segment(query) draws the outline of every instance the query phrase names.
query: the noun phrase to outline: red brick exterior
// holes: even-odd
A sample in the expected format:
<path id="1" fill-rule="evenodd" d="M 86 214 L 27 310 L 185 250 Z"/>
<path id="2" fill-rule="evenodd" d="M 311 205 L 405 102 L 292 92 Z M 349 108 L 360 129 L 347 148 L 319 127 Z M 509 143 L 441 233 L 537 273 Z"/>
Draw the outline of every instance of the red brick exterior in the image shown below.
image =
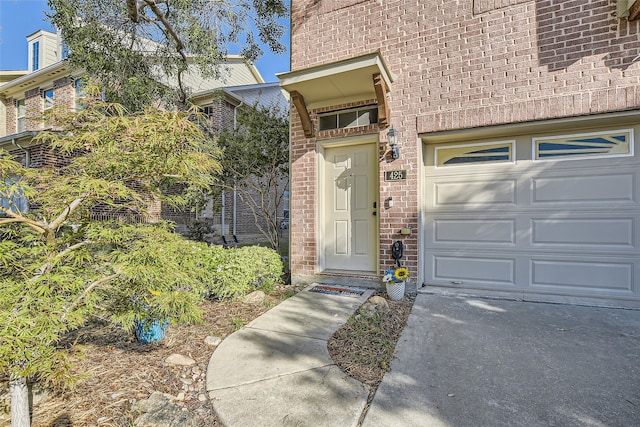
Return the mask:
<path id="1" fill-rule="evenodd" d="M 15 105 L 16 100 L 12 98 L 8 98 L 6 102 L 6 131 L 7 135 L 16 133 L 17 127 L 17 109 Z"/>
<path id="2" fill-rule="evenodd" d="M 41 89 L 37 88 L 25 92 L 25 128 L 27 131 L 34 130 L 42 130 L 43 128 L 42 116 L 44 109 L 44 100 Z"/>
<path id="3" fill-rule="evenodd" d="M 402 156 L 393 162 L 381 161 L 380 166 L 380 270 L 392 264 L 390 248 L 392 242 L 400 238 L 405 244 L 404 260 L 413 273 L 418 267 L 419 173 L 422 153 L 420 135 L 434 132 L 636 109 L 640 108 L 640 22 L 616 18 L 616 3 L 608 0 L 465 0 L 461 1 L 439 0 L 410 1 L 402 0 L 297 0 L 292 3 L 292 71 L 352 58 L 378 51 L 396 78 L 389 91 L 390 123 L 398 130 Z M 291 173 L 291 268 L 293 277 L 319 274 L 316 241 L 317 180 L 317 139 L 306 139 L 297 112 L 292 108 Z M 407 181 L 387 184 L 383 178 L 385 170 L 407 169 Z M 353 129 L 348 132 L 379 133 L 382 150 L 386 137 L 386 129 Z M 393 195 L 394 206 L 385 210 L 383 201 Z M 411 236 L 398 235 L 400 227 L 412 228 Z M 313 121 L 318 111 L 309 111 Z"/>
<path id="4" fill-rule="evenodd" d="M 75 88 L 73 84 L 74 80 L 70 77 L 66 77 L 53 81 L 54 98 L 54 102 L 56 106 L 62 106 L 71 109 L 75 108 L 76 95 Z"/>

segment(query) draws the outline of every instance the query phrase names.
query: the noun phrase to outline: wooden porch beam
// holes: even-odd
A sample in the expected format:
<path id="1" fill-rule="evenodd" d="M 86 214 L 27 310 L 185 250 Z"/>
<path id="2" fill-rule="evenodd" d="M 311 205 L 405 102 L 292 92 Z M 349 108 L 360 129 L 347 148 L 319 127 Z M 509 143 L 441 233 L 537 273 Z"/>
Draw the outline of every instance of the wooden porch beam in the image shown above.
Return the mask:
<path id="1" fill-rule="evenodd" d="M 640 0 L 635 0 L 635 1 L 629 10 L 629 15 L 628 19 L 629 21 L 633 20 L 640 19 Z"/>
<path id="2" fill-rule="evenodd" d="M 381 128 L 385 128 L 389 126 L 389 107 L 386 96 L 387 89 L 386 84 L 380 73 L 378 73 L 373 75 L 373 82 L 375 90 L 378 107 L 378 124 Z"/>
<path id="3" fill-rule="evenodd" d="M 290 93 L 291 99 L 297 111 L 301 121 L 304 132 L 306 138 L 312 138 L 314 135 L 312 122 L 309 115 L 304 98 L 298 91 L 291 91 Z"/>

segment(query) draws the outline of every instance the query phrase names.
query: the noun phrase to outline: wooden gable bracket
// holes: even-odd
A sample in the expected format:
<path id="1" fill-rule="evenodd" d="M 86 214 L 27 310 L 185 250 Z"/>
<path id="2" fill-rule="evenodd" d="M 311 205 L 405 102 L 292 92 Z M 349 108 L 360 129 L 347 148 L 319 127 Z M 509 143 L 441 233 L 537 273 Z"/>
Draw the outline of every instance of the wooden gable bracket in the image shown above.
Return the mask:
<path id="1" fill-rule="evenodd" d="M 373 74 L 373 82 L 375 90 L 376 97 L 378 105 L 378 124 L 381 128 L 385 128 L 389 126 L 389 107 L 386 96 L 387 88 L 385 81 L 380 73 Z"/>
<path id="2" fill-rule="evenodd" d="M 314 135 L 313 129 L 313 125 L 308 112 L 304 98 L 298 91 L 291 91 L 290 93 L 291 99 L 299 115 L 304 132 L 305 138 L 312 138 Z"/>
<path id="3" fill-rule="evenodd" d="M 637 20 L 640 19 L 640 0 L 617 0 L 617 18 L 625 18 L 629 21 Z"/>
<path id="4" fill-rule="evenodd" d="M 629 11 L 629 15 L 628 20 L 633 20 L 640 19 L 640 0 L 636 0 L 630 8 Z"/>

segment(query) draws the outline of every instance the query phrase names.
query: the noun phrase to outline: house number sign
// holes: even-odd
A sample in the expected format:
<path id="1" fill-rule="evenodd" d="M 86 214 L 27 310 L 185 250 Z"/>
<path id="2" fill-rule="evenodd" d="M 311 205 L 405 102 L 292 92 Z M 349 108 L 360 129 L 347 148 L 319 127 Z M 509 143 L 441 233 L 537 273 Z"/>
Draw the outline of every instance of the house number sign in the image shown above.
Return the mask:
<path id="1" fill-rule="evenodd" d="M 398 181 L 405 180 L 406 178 L 406 170 L 393 170 L 391 171 L 385 171 L 385 181 Z"/>

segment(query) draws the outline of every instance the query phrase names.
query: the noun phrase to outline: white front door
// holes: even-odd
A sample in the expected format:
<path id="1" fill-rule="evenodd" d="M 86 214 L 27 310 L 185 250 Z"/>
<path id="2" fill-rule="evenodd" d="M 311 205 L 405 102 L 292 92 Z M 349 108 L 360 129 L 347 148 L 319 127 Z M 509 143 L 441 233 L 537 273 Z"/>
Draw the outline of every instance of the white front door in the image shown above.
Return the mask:
<path id="1" fill-rule="evenodd" d="M 376 272 L 377 241 L 376 237 L 378 208 L 376 193 L 376 144 L 364 144 L 325 149 L 325 180 L 324 184 L 325 198 L 323 243 L 325 264 L 325 269 Z"/>

